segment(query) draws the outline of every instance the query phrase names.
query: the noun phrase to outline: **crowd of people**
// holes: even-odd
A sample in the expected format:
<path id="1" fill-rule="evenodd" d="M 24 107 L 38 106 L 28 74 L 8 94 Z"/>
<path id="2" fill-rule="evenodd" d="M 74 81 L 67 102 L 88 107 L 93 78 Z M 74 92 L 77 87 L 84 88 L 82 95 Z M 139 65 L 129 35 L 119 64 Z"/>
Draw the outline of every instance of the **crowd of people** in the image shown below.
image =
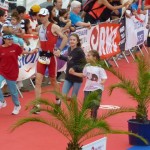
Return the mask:
<path id="1" fill-rule="evenodd" d="M 122 4 L 121 4 L 120 0 L 99 0 L 90 5 L 92 7 L 87 8 L 86 2 L 74 0 L 69 2 L 65 9 L 62 8 L 63 2 L 62 0 L 48 0 L 40 5 L 34 4 L 27 13 L 25 6 L 17 6 L 10 11 L 10 12 L 0 9 L 0 79 L 0 86 L 3 80 L 5 79 L 14 103 L 14 109 L 12 114 L 18 114 L 21 108 L 21 106 L 18 98 L 18 94 L 16 86 L 16 82 L 18 75 L 18 56 L 22 54 L 28 53 L 30 54 L 39 52 L 39 57 L 37 62 L 37 66 L 35 80 L 35 98 L 40 98 L 43 78 L 47 69 L 51 84 L 55 91 L 60 92 L 69 97 L 68 93 L 72 87 L 73 88 L 71 97 L 78 96 L 78 92 L 84 77 L 86 77 L 86 84 L 84 89 L 85 99 L 89 93 L 95 91 L 99 93 L 99 98 L 101 98 L 102 92 L 104 89 L 103 85 L 107 78 L 105 70 L 95 63 L 100 59 L 98 52 L 95 50 L 90 50 L 86 57 L 82 48 L 82 44 L 78 35 L 72 32 L 78 27 L 86 28 L 90 29 L 93 23 L 94 24 L 121 17 L 122 15 L 126 15 L 127 17 L 131 17 L 131 15 L 135 15 L 138 20 L 138 13 L 146 14 L 146 9 L 150 9 L 150 5 L 148 0 L 139 4 L 138 0 L 135 0 L 132 4 L 130 0 Z M 66 72 L 64 84 L 61 92 L 59 84 L 57 82 L 57 58 L 67 62 Z M 24 34 L 31 34 L 38 35 L 39 39 L 38 43 L 35 49 L 29 52 L 24 49 L 24 43 L 30 44 L 27 38 L 25 38 Z M 6 107 L 7 104 L 4 98 L 2 90 L 0 88 L 0 108 Z M 98 109 L 99 106 L 94 106 L 91 111 L 91 117 L 96 118 Z M 68 56 L 61 55 L 61 52 L 67 44 L 69 40 Z M 61 101 L 56 95 L 56 106 L 61 107 Z M 123 8 L 130 10 L 130 13 L 124 13 L 122 9 Z M 56 47 L 57 39 L 61 39 L 60 45 Z M 17 82 L 18 86 L 20 85 L 20 91 L 23 86 L 22 82 Z M 148 47 L 150 44 L 150 34 L 149 32 L 148 41 Z M 32 109 L 40 108 L 39 104 Z"/>

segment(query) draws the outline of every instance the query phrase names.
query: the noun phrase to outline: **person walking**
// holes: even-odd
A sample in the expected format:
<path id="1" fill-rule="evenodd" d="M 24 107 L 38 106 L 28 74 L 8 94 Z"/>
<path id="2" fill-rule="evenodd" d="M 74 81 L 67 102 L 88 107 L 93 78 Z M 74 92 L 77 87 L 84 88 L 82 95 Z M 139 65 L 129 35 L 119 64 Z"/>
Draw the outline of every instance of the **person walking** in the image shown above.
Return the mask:
<path id="1" fill-rule="evenodd" d="M 81 84 L 83 80 L 82 77 L 78 77 L 71 74 L 69 74 L 69 71 L 72 67 L 76 72 L 81 73 L 86 63 L 85 55 L 83 49 L 82 51 L 80 40 L 78 35 L 76 34 L 71 34 L 70 39 L 69 37 L 69 42 L 70 46 L 68 50 L 68 56 L 61 55 L 61 53 L 56 51 L 54 54 L 61 59 L 67 61 L 67 65 L 66 72 L 65 80 L 63 85 L 62 92 L 63 95 L 68 95 L 68 94 L 72 87 L 73 88 L 71 97 L 76 97 L 80 88 Z"/>
<path id="2" fill-rule="evenodd" d="M 14 115 L 18 115 L 21 108 L 20 102 L 18 98 L 18 93 L 16 85 L 16 81 L 18 77 L 19 71 L 18 60 L 18 56 L 22 54 L 31 54 L 35 52 L 35 50 L 31 51 L 33 52 L 29 52 L 23 51 L 23 50 L 18 44 L 14 44 L 13 41 L 13 35 L 9 33 L 4 33 L 3 38 L 3 42 L 4 42 L 0 47 L 0 88 L 2 85 L 4 80 L 6 80 L 7 85 L 9 89 L 10 93 L 11 94 L 14 105 L 15 105 L 13 110 L 12 113 Z M 3 96 L 1 88 L 0 89 L 0 109 L 6 107 L 7 105 L 6 101 L 4 100 L 4 96 Z"/>
<path id="3" fill-rule="evenodd" d="M 59 48 L 56 50 L 60 51 L 64 48 L 67 43 L 67 37 L 61 33 L 60 27 L 53 23 L 49 22 L 49 11 L 45 8 L 41 8 L 39 14 L 39 19 L 42 24 L 39 26 L 38 30 L 39 36 L 39 40 L 38 47 L 35 49 L 40 49 L 40 55 L 37 64 L 36 82 L 35 87 L 35 96 L 36 98 L 40 98 L 41 96 L 41 86 L 43 78 L 45 74 L 46 69 L 48 68 L 49 75 L 51 84 L 55 91 L 60 92 L 60 88 L 56 81 L 57 69 L 56 59 L 53 53 L 57 41 L 58 35 L 61 39 L 62 37 L 62 41 Z M 60 102 L 59 97 L 58 99 L 56 95 L 56 104 L 60 106 Z M 39 107 L 40 106 L 35 106 L 35 109 Z"/>
<path id="4" fill-rule="evenodd" d="M 97 63 L 100 61 L 100 57 L 98 52 L 96 50 L 92 50 L 90 51 L 89 51 L 86 57 L 86 59 L 88 63 L 84 68 L 83 71 L 83 73 L 80 73 L 76 72 L 72 67 L 69 71 L 69 73 L 75 76 L 80 77 L 86 77 L 86 81 L 84 89 L 84 99 L 85 101 L 87 97 L 90 93 L 95 92 L 98 96 L 98 98 L 99 102 L 94 104 L 91 109 L 91 117 L 94 119 L 98 118 L 97 117 L 98 109 L 100 104 L 100 100 L 102 95 L 102 91 L 104 90 L 104 84 L 107 78 L 107 76 L 105 70 Z"/>

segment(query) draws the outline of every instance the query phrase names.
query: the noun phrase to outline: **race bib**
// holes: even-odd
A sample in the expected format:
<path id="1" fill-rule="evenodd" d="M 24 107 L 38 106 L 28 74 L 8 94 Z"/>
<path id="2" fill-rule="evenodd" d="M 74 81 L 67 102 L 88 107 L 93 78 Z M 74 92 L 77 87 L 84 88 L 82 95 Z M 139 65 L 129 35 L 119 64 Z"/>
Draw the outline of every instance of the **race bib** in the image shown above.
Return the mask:
<path id="1" fill-rule="evenodd" d="M 38 61 L 42 64 L 49 65 L 50 63 L 50 58 L 48 58 L 45 56 L 39 56 Z"/>

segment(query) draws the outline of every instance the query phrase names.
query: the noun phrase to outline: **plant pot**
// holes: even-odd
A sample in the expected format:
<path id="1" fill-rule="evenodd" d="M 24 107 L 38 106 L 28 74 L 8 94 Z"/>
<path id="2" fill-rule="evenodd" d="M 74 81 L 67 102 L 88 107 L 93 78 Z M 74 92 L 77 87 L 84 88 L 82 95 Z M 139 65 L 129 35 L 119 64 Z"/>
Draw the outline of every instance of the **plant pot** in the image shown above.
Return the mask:
<path id="1" fill-rule="evenodd" d="M 130 119 L 128 122 L 128 130 L 133 133 L 137 134 L 141 136 L 147 140 L 150 146 L 150 121 L 148 121 L 145 123 L 141 123 L 139 122 L 135 119 Z M 138 138 L 131 135 L 129 135 L 129 144 L 133 145 L 137 145 L 146 146 L 146 145 L 143 141 Z"/>

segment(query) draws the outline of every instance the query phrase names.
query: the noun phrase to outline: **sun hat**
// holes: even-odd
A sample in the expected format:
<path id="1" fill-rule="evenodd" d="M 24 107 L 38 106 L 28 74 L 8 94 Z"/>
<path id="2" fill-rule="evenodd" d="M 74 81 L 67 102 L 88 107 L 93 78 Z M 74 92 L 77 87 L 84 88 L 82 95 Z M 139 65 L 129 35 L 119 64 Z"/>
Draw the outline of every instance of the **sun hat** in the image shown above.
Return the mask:
<path id="1" fill-rule="evenodd" d="M 31 9 L 34 13 L 38 13 L 39 12 L 41 8 L 40 5 L 33 5 L 31 8 Z"/>

